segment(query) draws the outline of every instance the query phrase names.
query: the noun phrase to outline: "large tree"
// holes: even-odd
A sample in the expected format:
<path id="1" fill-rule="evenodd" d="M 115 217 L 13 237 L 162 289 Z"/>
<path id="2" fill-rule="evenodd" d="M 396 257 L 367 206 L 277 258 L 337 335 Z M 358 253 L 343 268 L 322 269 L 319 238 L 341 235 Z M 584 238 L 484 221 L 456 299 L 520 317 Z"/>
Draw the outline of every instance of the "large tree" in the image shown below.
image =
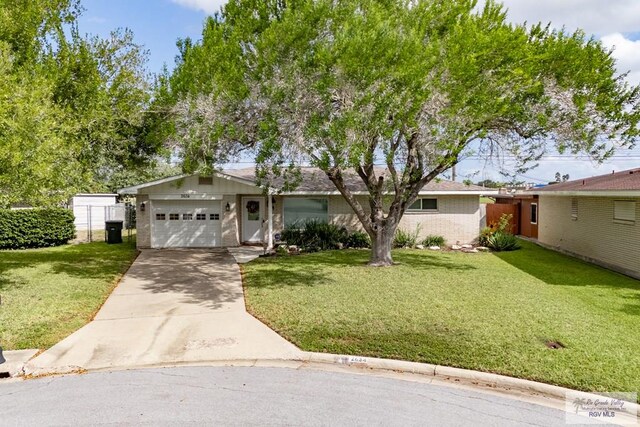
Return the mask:
<path id="1" fill-rule="evenodd" d="M 202 42 L 180 41 L 181 54 L 174 73 L 163 78 L 157 100 L 168 142 L 183 157 L 186 170 L 208 169 L 248 151 L 254 155 L 261 184 L 268 189 L 276 177 L 285 177 L 285 189 L 296 185 L 296 166 L 311 165 L 322 169 L 347 201 L 372 239 L 371 265 L 392 265 L 391 244 L 400 219 L 425 185 L 453 166 L 472 149 L 479 155 L 508 154 L 523 169 L 549 151 L 586 153 L 599 161 L 609 156 L 614 148 L 633 146 L 639 134 L 639 88 L 627 85 L 623 75 L 616 75 L 614 58 L 599 42 L 578 31 L 571 34 L 540 25 L 514 25 L 507 22 L 502 6 L 489 0 L 482 9 L 472 0 L 437 1 L 433 0 L 301 0 L 283 1 L 231 0 L 220 14 L 206 20 Z M 369 191 L 365 201 L 355 196 L 344 177 L 351 173 L 358 175 Z"/>
<path id="2" fill-rule="evenodd" d="M 114 173 L 135 168 L 152 160 L 158 148 L 145 137 L 147 122 L 145 112 L 151 93 L 145 66 L 146 54 L 134 41 L 130 31 L 114 31 L 109 38 L 89 38 L 81 35 L 76 24 L 82 9 L 78 0 L 34 0 L 27 2 L 15 0 L 0 0 L 0 208 L 20 202 L 36 205 L 56 204 L 66 200 L 76 191 L 104 190 Z"/>

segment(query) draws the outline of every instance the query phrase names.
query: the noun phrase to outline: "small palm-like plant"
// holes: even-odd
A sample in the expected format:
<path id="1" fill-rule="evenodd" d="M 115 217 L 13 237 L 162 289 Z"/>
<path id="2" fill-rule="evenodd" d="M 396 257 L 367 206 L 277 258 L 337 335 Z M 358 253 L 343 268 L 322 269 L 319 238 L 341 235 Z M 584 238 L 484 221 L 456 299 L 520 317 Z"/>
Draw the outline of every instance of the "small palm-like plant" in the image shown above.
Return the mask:
<path id="1" fill-rule="evenodd" d="M 515 250 L 520 249 L 520 244 L 519 246 L 518 240 L 514 235 L 506 232 L 497 231 L 487 238 L 487 246 L 496 251 L 511 251 Z"/>

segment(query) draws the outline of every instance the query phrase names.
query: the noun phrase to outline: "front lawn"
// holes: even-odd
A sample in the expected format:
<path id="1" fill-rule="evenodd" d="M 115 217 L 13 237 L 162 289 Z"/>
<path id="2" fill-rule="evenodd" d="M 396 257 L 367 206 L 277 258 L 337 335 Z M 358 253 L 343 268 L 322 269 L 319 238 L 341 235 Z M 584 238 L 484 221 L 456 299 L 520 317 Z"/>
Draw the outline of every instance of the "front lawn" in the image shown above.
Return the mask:
<path id="1" fill-rule="evenodd" d="M 50 248 L 13 251 L 0 251 L 0 346 L 5 350 L 33 348 L 47 348 L 64 338 L 88 322 L 110 293 L 120 277 L 136 256 L 135 242 L 111 245 L 101 242 L 91 243 Z"/>
<path id="2" fill-rule="evenodd" d="M 393 259 L 401 264 L 390 268 L 367 268 L 368 252 L 356 250 L 336 251 L 281 258 L 259 259 L 243 266 L 247 304 L 253 314 L 304 350 L 410 360 L 486 371 L 592 391 L 640 391 L 640 282 L 523 241 L 523 250 L 499 254 L 485 253 L 472 254 L 410 250 L 395 250 Z M 560 342 L 565 348 L 547 348 L 546 341 Z"/>

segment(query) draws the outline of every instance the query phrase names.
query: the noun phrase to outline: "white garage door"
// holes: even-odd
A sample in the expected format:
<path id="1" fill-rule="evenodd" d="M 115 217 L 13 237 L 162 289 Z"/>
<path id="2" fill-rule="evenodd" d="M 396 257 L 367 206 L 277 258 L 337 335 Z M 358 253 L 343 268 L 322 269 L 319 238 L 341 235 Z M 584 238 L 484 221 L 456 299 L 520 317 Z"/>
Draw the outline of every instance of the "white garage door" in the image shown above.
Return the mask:
<path id="1" fill-rule="evenodd" d="M 221 246 L 221 213 L 219 201 L 193 201 L 171 200 L 165 201 L 155 200 L 151 202 L 153 206 L 152 217 L 152 247 L 156 248 L 177 247 L 208 247 Z"/>

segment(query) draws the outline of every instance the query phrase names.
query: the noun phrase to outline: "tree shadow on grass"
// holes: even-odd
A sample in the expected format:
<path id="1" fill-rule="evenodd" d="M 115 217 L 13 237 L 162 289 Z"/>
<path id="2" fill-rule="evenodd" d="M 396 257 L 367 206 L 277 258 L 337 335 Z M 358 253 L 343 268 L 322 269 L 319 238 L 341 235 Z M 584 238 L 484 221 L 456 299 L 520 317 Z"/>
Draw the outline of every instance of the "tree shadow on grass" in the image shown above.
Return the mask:
<path id="1" fill-rule="evenodd" d="M 636 301 L 627 305 L 623 311 L 629 314 L 640 315 L 640 281 L 624 275 L 567 255 L 543 248 L 531 242 L 521 242 L 522 250 L 510 252 L 501 252 L 493 253 L 496 257 L 518 269 L 550 285 L 602 288 L 607 288 L 613 290 L 630 290 L 635 293 L 635 297 L 629 296 Z"/>
<path id="2" fill-rule="evenodd" d="M 11 286 L 13 282 L 8 277 L 12 271 L 25 268 L 48 265 L 52 274 L 64 274 L 75 277 L 90 279 L 103 279 L 107 280 L 126 268 L 134 257 L 135 249 L 128 242 L 117 246 L 99 242 L 74 245 L 69 245 L 53 248 L 31 249 L 0 252 L 0 289 L 7 286 Z"/>
<path id="3" fill-rule="evenodd" d="M 544 248 L 529 242 L 521 242 L 523 249 L 510 252 L 499 252 L 493 253 L 496 257 L 524 272 L 548 284 L 567 286 L 587 286 L 629 289 L 640 291 L 640 281 L 618 273 L 564 254 Z"/>
<path id="4" fill-rule="evenodd" d="M 373 267 L 367 265 L 370 253 L 365 250 L 337 250 L 309 254 L 261 259 L 248 264 L 244 269 L 245 276 L 244 285 L 248 288 L 278 288 L 296 286 L 315 286 L 337 284 L 349 285 L 346 283 L 338 283 L 329 275 L 337 269 L 352 269 L 352 273 L 356 275 L 360 272 L 370 274 L 378 270 L 385 273 L 394 269 L 408 269 L 415 270 L 417 275 L 429 270 L 442 269 L 461 272 L 477 269 L 477 267 L 468 264 L 459 259 L 448 258 L 438 253 L 432 253 L 425 251 L 400 251 L 394 252 L 394 258 L 398 264 L 388 267 Z"/>

